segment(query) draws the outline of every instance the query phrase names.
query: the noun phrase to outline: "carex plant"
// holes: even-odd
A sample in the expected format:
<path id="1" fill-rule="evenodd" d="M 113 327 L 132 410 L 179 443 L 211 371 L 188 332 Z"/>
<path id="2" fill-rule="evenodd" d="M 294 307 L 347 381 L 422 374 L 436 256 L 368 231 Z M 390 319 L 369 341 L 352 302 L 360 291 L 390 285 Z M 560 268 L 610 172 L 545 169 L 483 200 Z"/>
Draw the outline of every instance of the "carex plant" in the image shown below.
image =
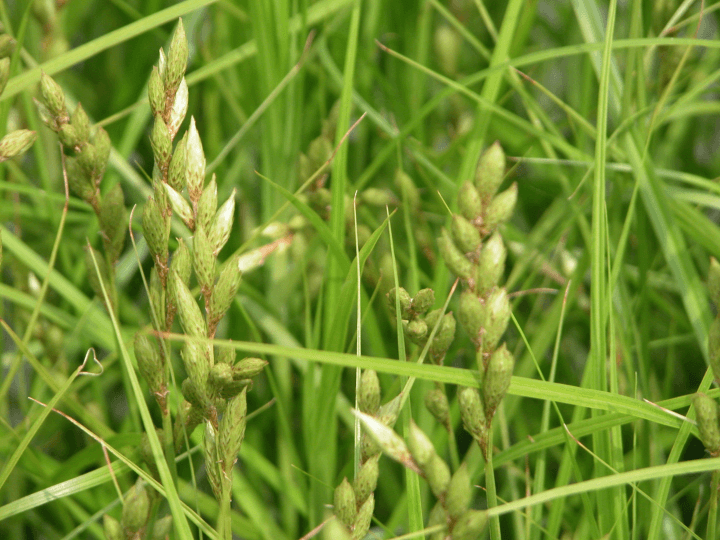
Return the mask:
<path id="1" fill-rule="evenodd" d="M 512 216 L 517 197 L 517 184 L 512 184 L 507 190 L 497 193 L 505 174 L 505 155 L 499 144 L 495 143 L 480 156 L 474 180 L 464 182 L 459 190 L 458 213 L 452 215 L 450 229 L 443 228 L 438 243 L 439 253 L 448 267 L 459 279 L 462 285 L 457 319 L 468 334 L 475 348 L 478 371 L 481 377 L 481 390 L 470 387 L 458 388 L 457 397 L 463 425 L 478 443 L 486 459 L 492 459 L 492 419 L 509 386 L 515 359 L 501 340 L 510 319 L 510 306 L 506 289 L 500 283 L 504 274 L 507 251 L 497 228 Z M 437 501 L 429 516 L 428 527 L 433 527 L 432 539 L 450 538 L 454 540 L 477 538 L 488 521 L 486 512 L 471 508 L 471 482 L 466 463 L 459 464 L 453 474 L 444 459 L 438 455 L 428 437 L 413 423 L 406 443 L 391 429 L 391 424 L 379 421 L 361 407 L 362 418 L 366 428 L 384 452 L 426 479 Z M 399 307 L 404 334 L 412 342 L 426 350 L 433 364 L 442 364 L 455 336 L 456 322 L 453 313 L 444 313 L 442 309 L 431 310 L 435 302 L 433 289 L 422 289 L 413 296 L 400 286 L 388 292 L 389 307 L 394 311 Z M 444 385 L 436 383 L 435 388 L 425 394 L 425 405 L 437 421 L 449 432 L 452 450 L 455 444 L 448 397 Z M 336 514 L 342 496 L 352 502 L 349 484 L 336 490 Z"/>
<path id="2" fill-rule="evenodd" d="M 234 190 L 223 204 L 219 205 L 216 179 L 205 182 L 206 162 L 201 141 L 193 117 L 187 132 L 178 140 L 177 136 L 187 113 L 188 87 L 184 77 L 188 58 L 188 45 L 183 26 L 180 20 L 166 55 L 161 49 L 158 65 L 153 68 L 147 89 L 154 122 L 150 139 L 153 152 L 152 193 L 142 211 L 142 228 L 153 263 L 148 285 L 152 331 L 145 329 L 136 334 L 134 348 L 138 366 L 160 409 L 163 424 L 158 434 L 170 464 L 196 427 L 205 425 L 204 449 L 206 474 L 214 495 L 221 504 L 219 523 L 222 537 L 230 534 L 229 524 L 232 471 L 244 435 L 247 409 L 246 395 L 253 377 L 261 372 L 267 362 L 253 357 L 236 361 L 235 349 L 228 347 L 215 348 L 212 344 L 218 325 L 233 301 L 241 280 L 237 256 L 220 266 L 217 256 L 228 241 L 234 218 Z M 119 528 L 128 537 L 141 537 L 155 518 L 153 512 L 154 502 L 142 486 L 135 486 L 132 496 L 127 498 Z M 171 344 L 166 337 L 177 318 L 185 338 L 181 353 L 186 376 L 181 385 L 182 398 L 171 400 L 167 398 L 172 391 Z M 171 242 L 171 221 L 175 214 L 191 234 Z M 146 439 L 141 449 L 151 473 L 157 474 Z M 203 306 L 198 304 L 190 282 L 194 273 Z M 119 529 L 110 518 L 105 524 L 110 539 L 115 540 L 109 529 Z M 153 536 L 159 524 L 165 529 L 165 518 L 154 522 Z"/>
<path id="3" fill-rule="evenodd" d="M 79 197 L 91 206 L 98 220 L 102 245 L 102 253 L 89 244 L 86 253 L 87 277 L 93 290 L 100 298 L 104 298 L 102 290 L 104 285 L 108 299 L 107 310 L 118 315 L 118 296 L 115 267 L 125 245 L 127 215 L 122 188 L 119 182 L 102 194 L 101 183 L 106 170 L 111 148 L 111 141 L 106 131 L 101 126 L 93 126 L 80 103 L 69 114 L 63 89 L 49 76 L 43 72 L 40 79 L 41 97 L 36 101 L 42 121 L 56 133 L 62 145 L 69 188 Z"/>
<path id="4" fill-rule="evenodd" d="M 444 228 L 438 241 L 440 253 L 449 269 L 460 278 L 463 286 L 459 301 L 458 320 L 475 346 L 477 367 L 482 377 L 481 391 L 470 387 L 458 389 L 458 399 L 464 427 L 476 440 L 487 457 L 492 450 L 490 428 L 493 417 L 509 386 L 515 359 L 501 340 L 510 319 L 510 305 L 506 289 L 499 284 L 504 274 L 507 251 L 498 227 L 512 216 L 517 198 L 517 184 L 513 183 L 507 190 L 498 193 L 505 171 L 505 155 L 498 142 L 486 149 L 479 159 L 474 182 L 465 181 L 460 188 L 458 198 L 458 213 L 452 215 L 450 231 Z"/>
<path id="5" fill-rule="evenodd" d="M 462 463 L 452 475 L 449 465 L 437 452 L 429 437 L 412 421 L 407 439 L 403 440 L 388 424 L 385 420 L 361 411 L 358 414 L 363 423 L 370 444 L 425 479 L 437 500 L 430 513 L 427 522 L 431 540 L 469 540 L 477 538 L 483 531 L 488 521 L 487 511 L 472 508 L 472 485 L 466 463 Z M 343 511 L 352 516 L 353 505 L 358 488 L 352 489 L 346 480 L 335 490 L 335 512 L 341 522 L 345 523 L 342 517 Z M 336 528 L 334 538 L 359 538 L 344 531 L 344 537 Z M 363 477 L 358 475 L 355 484 Z M 361 508 L 355 515 L 360 516 Z"/>

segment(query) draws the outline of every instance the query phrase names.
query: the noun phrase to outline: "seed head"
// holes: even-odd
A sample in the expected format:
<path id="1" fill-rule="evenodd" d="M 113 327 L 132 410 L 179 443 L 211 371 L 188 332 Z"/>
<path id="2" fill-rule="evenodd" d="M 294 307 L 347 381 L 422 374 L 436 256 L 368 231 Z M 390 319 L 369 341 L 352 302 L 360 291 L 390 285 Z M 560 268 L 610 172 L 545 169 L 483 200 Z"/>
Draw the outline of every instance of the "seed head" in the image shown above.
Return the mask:
<path id="1" fill-rule="evenodd" d="M 480 157 L 476 171 L 475 184 L 482 199 L 487 200 L 494 196 L 503 180 L 505 169 L 505 154 L 499 142 L 495 142 Z"/>
<path id="2" fill-rule="evenodd" d="M 491 231 L 508 220 L 512 215 L 517 201 L 518 191 L 517 183 L 515 182 L 506 190 L 500 193 L 493 198 L 486 210 L 484 222 L 484 226 L 486 230 Z"/>

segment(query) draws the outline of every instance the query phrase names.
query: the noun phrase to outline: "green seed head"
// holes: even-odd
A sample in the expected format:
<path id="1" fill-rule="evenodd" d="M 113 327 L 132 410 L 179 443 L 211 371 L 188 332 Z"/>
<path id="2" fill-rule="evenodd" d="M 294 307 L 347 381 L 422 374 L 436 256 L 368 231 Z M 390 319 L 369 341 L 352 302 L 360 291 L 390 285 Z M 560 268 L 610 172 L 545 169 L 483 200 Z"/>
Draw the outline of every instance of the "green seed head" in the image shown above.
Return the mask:
<path id="1" fill-rule="evenodd" d="M 181 282 L 188 286 L 192 267 L 192 257 L 190 251 L 185 243 L 182 239 L 178 239 L 178 247 L 175 251 L 171 262 L 170 269 L 176 273 Z"/>
<path id="2" fill-rule="evenodd" d="M 231 385 L 233 382 L 232 366 L 225 363 L 215 363 L 210 370 L 208 380 L 211 389 L 214 395 L 220 395 L 224 387 Z"/>
<path id="3" fill-rule="evenodd" d="M 364 503 L 367 499 L 376 489 L 379 475 L 379 464 L 380 454 L 376 454 L 365 462 L 360 469 L 357 476 L 354 481 L 353 486 L 357 502 L 360 504 Z"/>
<path id="4" fill-rule="evenodd" d="M 139 332 L 135 335 L 134 346 L 134 350 L 139 369 L 142 375 L 148 383 L 149 388 L 153 394 L 164 391 L 166 386 L 165 381 L 165 370 L 159 348 L 155 339 L 146 334 Z"/>
<path id="5" fill-rule="evenodd" d="M 437 362 L 443 358 L 452 343 L 454 339 L 456 327 L 456 322 L 452 313 L 446 313 L 441 320 L 437 331 L 430 347 L 430 353 L 434 360 Z"/>
<path id="6" fill-rule="evenodd" d="M 477 189 L 471 182 L 465 181 L 461 186 L 458 195 L 458 208 L 462 216 L 472 222 L 476 222 L 482 216 L 483 210 L 483 204 L 482 199 Z"/>
<path id="7" fill-rule="evenodd" d="M 268 362 L 259 358 L 248 357 L 241 360 L 233 366 L 233 377 L 235 380 L 246 379 L 251 379 L 259 375 L 268 364 Z"/>
<path id="8" fill-rule="evenodd" d="M 452 215 L 451 232 L 455 243 L 463 253 L 473 253 L 481 246 L 481 240 L 479 231 L 469 220 L 458 214 Z"/>
<path id="9" fill-rule="evenodd" d="M 49 76 L 43 72 L 40 80 L 42 101 L 46 108 L 55 119 L 58 127 L 62 124 L 69 121 L 68 113 L 65 104 L 65 99 L 64 94 L 60 86 Z"/>
<path id="10" fill-rule="evenodd" d="M 446 462 L 435 453 L 431 457 L 428 463 L 424 466 L 423 471 L 433 494 L 440 499 L 445 498 L 449 486 L 451 477 L 449 468 Z"/>
<path id="11" fill-rule="evenodd" d="M 366 535 L 369 530 L 374 509 L 374 494 L 371 493 L 360 507 L 357 513 L 357 516 L 353 525 L 352 540 L 362 540 Z"/>
<path id="12" fill-rule="evenodd" d="M 112 143 L 107 132 L 101 127 L 97 127 L 93 136 L 92 139 L 93 144 L 97 150 L 94 163 L 95 177 L 98 182 L 104 173 L 110 154 L 112 147 Z"/>
<path id="13" fill-rule="evenodd" d="M 483 350 L 487 352 L 493 351 L 497 346 L 507 327 L 510 317 L 510 306 L 507 294 L 504 288 L 496 288 L 491 291 L 486 301 L 485 308 L 486 312 L 485 327 L 485 332 L 483 338 Z"/>
<path id="14" fill-rule="evenodd" d="M 166 91 L 173 97 L 183 77 L 186 69 L 188 56 L 188 45 L 183 24 L 180 18 L 168 50 L 167 63 L 164 73 L 164 80 Z"/>
<path id="15" fill-rule="evenodd" d="M 22 129 L 20 130 L 16 130 L 4 136 L 0 141 L 0 163 L 17 156 L 25 152 L 33 144 L 37 137 L 37 133 L 29 130 Z"/>
<path id="16" fill-rule="evenodd" d="M 185 198 L 168 183 L 162 183 L 166 192 L 168 200 L 172 209 L 173 213 L 183 221 L 189 229 L 193 230 L 195 227 L 195 220 L 194 213 L 192 208 Z"/>
<path id="17" fill-rule="evenodd" d="M 159 329 L 164 329 L 164 325 L 166 317 L 166 292 L 157 270 L 157 267 L 153 266 L 150 273 L 149 294 L 149 299 L 151 311 L 150 315 L 154 326 L 157 322 Z"/>
<path id="18" fill-rule="evenodd" d="M 360 444 L 361 450 L 361 461 L 366 461 L 376 456 L 380 456 L 382 451 L 381 447 L 378 444 L 372 437 L 365 432 L 363 432 L 361 436 L 361 440 Z"/>
<path id="19" fill-rule="evenodd" d="M 141 530 L 144 526 L 147 520 L 150 507 L 150 501 L 147 492 L 138 479 L 138 481 L 128 493 L 124 501 L 122 515 L 122 524 L 126 534 L 130 533 L 134 534 Z"/>
<path id="20" fill-rule="evenodd" d="M 82 141 L 78 135 L 75 127 L 71 124 L 63 124 L 58 132 L 58 136 L 62 144 L 67 148 L 75 150 L 80 145 Z"/>
<path id="21" fill-rule="evenodd" d="M 360 417 L 364 429 L 374 440 L 380 447 L 385 454 L 402 464 L 409 464 L 411 461 L 411 455 L 403 439 L 392 429 L 376 418 L 361 412 L 355 410 L 355 414 Z M 368 457 L 375 454 L 370 453 Z"/>
<path id="22" fill-rule="evenodd" d="M 213 252 L 212 246 L 209 241 L 207 235 L 202 227 L 197 226 L 193 240 L 193 267 L 199 284 L 202 289 L 204 294 L 211 291 L 215 282 L 216 270 L 216 258 Z"/>
<path id="23" fill-rule="evenodd" d="M 718 410 L 716 401 L 703 393 L 698 393 L 693 396 L 693 402 L 696 412 L 698 428 L 701 440 L 709 453 L 714 456 L 720 455 L 720 427 L 718 423 Z"/>
<path id="24" fill-rule="evenodd" d="M 187 131 L 176 146 L 170 162 L 168 173 L 168 184 L 174 189 L 179 192 L 181 192 L 185 186 L 186 178 L 186 155 Z"/>
<path id="25" fill-rule="evenodd" d="M 172 140 L 167 126 L 161 116 L 156 116 L 151 135 L 150 140 L 155 160 L 158 165 L 161 169 L 168 168 L 172 154 Z"/>
<path id="26" fill-rule="evenodd" d="M 186 152 L 186 183 L 190 200 L 196 203 L 201 196 L 204 183 L 206 163 L 201 141 L 195 123 L 194 117 L 191 117 L 190 127 L 188 133 Z"/>
<path id="27" fill-rule="evenodd" d="M 451 517 L 456 521 L 469 507 L 472 496 L 471 484 L 469 475 L 467 469 L 466 463 L 463 463 L 457 471 L 453 474 L 446 494 L 445 505 Z"/>
<path id="28" fill-rule="evenodd" d="M 441 236 L 438 240 L 438 248 L 443 259 L 450 270 L 459 277 L 466 280 L 471 278 L 473 273 L 473 265 L 465 255 L 456 245 L 447 230 L 444 227 L 441 231 Z"/>
<path id="29" fill-rule="evenodd" d="M 490 231 L 509 220 L 513 213 L 517 200 L 518 190 L 516 181 L 506 190 L 495 196 L 489 204 L 485 213 L 484 226 L 485 230 Z"/>
<path id="30" fill-rule="evenodd" d="M 148 85 L 148 96 L 153 116 L 159 116 L 163 114 L 165 106 L 165 87 L 158 69 L 155 65 L 152 70 Z"/>
<path id="31" fill-rule="evenodd" d="M 385 425 L 391 427 L 395 424 L 400 412 L 400 407 L 402 403 L 402 397 L 398 395 L 380 407 L 376 416 Z"/>
<path id="32" fill-rule="evenodd" d="M 182 281 L 177 273 L 173 271 L 170 275 L 170 279 L 174 281 L 173 288 L 176 294 L 175 303 L 178 309 L 181 325 L 186 335 L 193 337 L 207 338 L 205 322 L 200 310 L 188 287 Z"/>
<path id="33" fill-rule="evenodd" d="M 187 113 L 188 105 L 189 92 L 186 80 L 182 78 L 174 98 L 167 123 L 171 138 L 174 139 Z"/>
<path id="34" fill-rule="evenodd" d="M 358 407 L 363 412 L 371 415 L 375 415 L 379 409 L 381 394 L 380 383 L 376 371 L 372 370 L 365 370 L 362 374 L 359 387 L 358 400 Z"/>
<path id="35" fill-rule="evenodd" d="M 181 391 L 185 400 L 189 403 L 196 409 L 204 414 L 208 410 L 211 404 L 210 398 L 204 385 L 200 386 L 193 381 L 191 377 L 184 379 L 181 386 Z M 191 349 L 184 347 L 181 355 L 187 367 Z"/>
<path id="36" fill-rule="evenodd" d="M 208 479 L 217 501 L 222 499 L 221 478 L 220 471 L 218 467 L 218 432 L 210 421 L 206 419 L 203 445 L 206 468 Z"/>
<path id="37" fill-rule="evenodd" d="M 206 185 L 198 202 L 197 211 L 197 222 L 206 230 L 210 230 L 213 219 L 217 210 L 218 197 L 217 190 L 217 185 L 215 175 L 213 175 L 211 181 Z"/>
<path id="38" fill-rule="evenodd" d="M 419 466 L 421 470 L 425 471 L 426 466 L 428 465 L 435 454 L 435 449 L 427 435 L 413 422 L 411 422 L 407 443 L 410 453 L 415 461 Z"/>
<path id="39" fill-rule="evenodd" d="M 486 310 L 484 301 L 479 298 L 470 290 L 466 289 L 461 294 L 459 303 L 458 318 L 461 325 L 468 334 L 473 342 L 478 346 L 480 342 L 480 330 L 484 327 Z"/>
<path id="40" fill-rule="evenodd" d="M 492 355 L 489 360 L 483 382 L 483 393 L 485 408 L 485 414 L 487 418 L 492 418 L 498 406 L 506 393 L 511 381 L 514 364 L 514 359 L 512 354 L 507 349 L 504 343 Z"/>
<path id="41" fill-rule="evenodd" d="M 409 294 L 404 288 L 401 287 L 397 289 L 394 288 L 389 291 L 387 295 L 388 301 L 388 305 L 393 313 L 395 312 L 396 306 L 396 296 L 398 297 L 401 311 L 401 318 L 406 320 L 410 318 L 411 312 L 412 297 Z"/>
<path id="42" fill-rule="evenodd" d="M 80 141 L 86 141 L 90 139 L 90 122 L 88 117 L 81 104 L 79 102 L 71 117 L 71 123 L 75 130 Z"/>
<path id="43" fill-rule="evenodd" d="M 124 246 L 127 228 L 126 218 L 127 214 L 124 201 L 124 196 L 121 185 L 118 183 L 106 193 L 102 201 L 99 214 L 99 219 L 104 238 L 107 257 L 113 263 L 117 261 L 123 250 Z"/>
<path id="44" fill-rule="evenodd" d="M 482 199 L 487 200 L 494 196 L 503 180 L 505 169 L 505 154 L 499 142 L 495 142 L 480 157 L 476 170 L 475 185 Z"/>
<path id="45" fill-rule="evenodd" d="M 341 483 L 336 488 L 334 492 L 334 508 L 335 514 L 346 526 L 350 527 L 354 524 L 357 514 L 357 510 L 355 493 L 346 476 Z"/>
<path id="46" fill-rule="evenodd" d="M 228 400 L 227 407 L 223 415 L 219 425 L 217 444 L 218 444 L 218 454 L 222 460 L 223 476 L 226 482 L 231 483 L 233 465 L 237 459 L 244 436 L 246 427 L 247 409 L 247 402 L 246 395 L 247 389 L 243 389 L 238 395 Z"/>
<path id="47" fill-rule="evenodd" d="M 426 407 L 437 421 L 448 429 L 450 429 L 451 424 L 450 423 L 449 404 L 445 393 L 438 388 L 428 391 L 425 395 L 424 401 Z"/>
<path id="48" fill-rule="evenodd" d="M 435 304 L 435 298 L 434 291 L 428 287 L 419 291 L 412 300 L 411 308 L 414 313 L 418 315 L 423 315 Z"/>
<path id="49" fill-rule="evenodd" d="M 218 210 L 213 218 L 212 225 L 208 231 L 208 238 L 213 248 L 213 251 L 216 256 L 228 241 L 234 220 L 235 203 L 236 189 L 233 190 L 229 197 Z"/>
<path id="50" fill-rule="evenodd" d="M 487 421 L 484 410 L 483 402 L 477 389 L 469 387 L 464 387 L 458 389 L 458 399 L 461 416 L 465 430 L 467 431 L 477 439 L 484 439 L 487 428 Z"/>
<path id="51" fill-rule="evenodd" d="M 479 256 L 475 280 L 475 292 L 480 295 L 484 294 L 493 287 L 498 284 L 504 273 L 507 252 L 500 234 L 496 231 L 483 246 Z"/>
<path id="52" fill-rule="evenodd" d="M 237 261 L 239 256 L 235 256 L 225 265 L 220 273 L 216 284 L 211 294 L 208 315 L 208 319 L 214 323 L 218 322 L 225 314 L 234 300 L 241 281 L 241 273 L 238 267 Z"/>
<path id="53" fill-rule="evenodd" d="M 422 344 L 425 337 L 428 332 L 428 327 L 425 321 L 421 319 L 414 319 L 410 321 L 403 321 L 403 325 L 405 333 L 411 341 L 417 344 Z"/>
<path id="54" fill-rule="evenodd" d="M 154 197 L 150 197 L 147 203 L 143 209 L 142 224 L 145 238 L 151 253 L 156 259 L 163 263 L 168 259 L 168 247 L 169 227 L 166 227 L 166 222 L 163 210 L 158 205 Z"/>

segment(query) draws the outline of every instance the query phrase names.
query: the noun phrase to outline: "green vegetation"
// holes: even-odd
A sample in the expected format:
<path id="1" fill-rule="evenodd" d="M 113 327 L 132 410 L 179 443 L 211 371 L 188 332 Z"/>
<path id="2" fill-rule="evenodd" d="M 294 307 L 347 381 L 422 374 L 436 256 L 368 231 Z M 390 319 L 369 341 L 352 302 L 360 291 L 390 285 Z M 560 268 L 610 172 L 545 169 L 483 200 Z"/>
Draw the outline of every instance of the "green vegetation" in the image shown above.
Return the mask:
<path id="1" fill-rule="evenodd" d="M 559 539 L 715 539 L 718 535 L 720 351 L 720 249 L 716 89 L 720 56 L 718 3 L 484 0 L 376 2 L 356 0 L 281 1 L 37 0 L 0 3 L 0 188 L 2 371 L 0 397 L 0 538 L 293 540 L 298 538 Z"/>

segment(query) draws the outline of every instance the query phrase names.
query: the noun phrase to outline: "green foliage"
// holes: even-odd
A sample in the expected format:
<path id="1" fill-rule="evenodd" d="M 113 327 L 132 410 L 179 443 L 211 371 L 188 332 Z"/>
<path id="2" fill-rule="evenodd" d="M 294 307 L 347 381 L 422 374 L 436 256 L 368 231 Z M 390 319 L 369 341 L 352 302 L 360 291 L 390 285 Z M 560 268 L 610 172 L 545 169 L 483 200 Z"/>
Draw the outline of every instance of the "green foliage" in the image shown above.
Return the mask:
<path id="1" fill-rule="evenodd" d="M 720 451 L 716 382 L 720 377 L 720 232 L 717 226 L 720 160 L 715 146 L 719 107 L 713 93 L 720 56 L 718 18 L 698 3 L 476 1 L 420 2 L 152 0 L 61 2 L 0 2 L 0 161 L 3 358 L 0 382 L 0 530 L 4 538 L 193 538 L 297 539 L 335 515 L 318 537 L 362 539 L 368 531 L 387 538 L 428 528 L 424 538 L 716 538 Z M 92 347 L 102 367 L 77 369 Z M 71 421 L 31 401 L 30 397 L 66 413 Z"/>

